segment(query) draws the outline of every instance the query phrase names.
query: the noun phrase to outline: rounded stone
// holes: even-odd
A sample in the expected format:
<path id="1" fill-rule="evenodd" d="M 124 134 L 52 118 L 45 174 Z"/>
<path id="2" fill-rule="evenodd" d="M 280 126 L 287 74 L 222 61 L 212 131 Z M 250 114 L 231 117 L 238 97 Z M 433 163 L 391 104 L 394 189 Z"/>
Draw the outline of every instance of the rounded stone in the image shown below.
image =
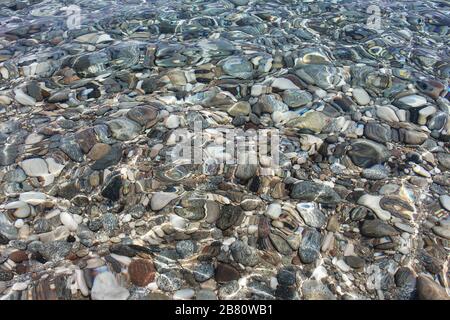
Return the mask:
<path id="1" fill-rule="evenodd" d="M 136 259 L 132 261 L 128 267 L 128 272 L 132 283 L 138 286 L 143 287 L 147 285 L 155 279 L 155 273 L 156 271 L 152 262 L 148 260 L 140 259 Z"/>
<path id="2" fill-rule="evenodd" d="M 218 263 L 216 268 L 215 275 L 215 280 L 220 283 L 231 282 L 229 281 L 237 280 L 240 278 L 240 274 L 238 270 L 232 266 L 228 264 L 222 263 Z"/>
<path id="3" fill-rule="evenodd" d="M 370 103 L 370 97 L 367 92 L 362 88 L 354 88 L 352 92 L 353 96 L 353 97 L 358 104 L 362 106 L 366 105 Z"/>
<path id="4" fill-rule="evenodd" d="M 183 282 L 181 276 L 178 272 L 174 271 L 169 271 L 158 275 L 156 279 L 157 287 L 163 291 L 169 292 L 179 290 L 181 287 Z"/>
<path id="5" fill-rule="evenodd" d="M 210 263 L 206 262 L 202 262 L 194 267 L 193 273 L 195 280 L 199 282 L 203 282 L 213 277 L 214 275 L 214 266 Z"/>

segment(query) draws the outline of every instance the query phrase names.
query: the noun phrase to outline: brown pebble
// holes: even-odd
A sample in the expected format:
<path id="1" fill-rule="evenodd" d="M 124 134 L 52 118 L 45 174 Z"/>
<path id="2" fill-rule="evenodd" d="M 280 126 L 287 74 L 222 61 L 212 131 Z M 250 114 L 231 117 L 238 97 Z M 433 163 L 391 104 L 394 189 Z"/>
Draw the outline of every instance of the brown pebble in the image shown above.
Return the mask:
<path id="1" fill-rule="evenodd" d="M 216 269 L 215 280 L 220 283 L 228 282 L 230 281 L 237 280 L 240 278 L 240 274 L 238 270 L 232 266 L 227 264 L 221 263 L 219 263 Z"/>
<path id="2" fill-rule="evenodd" d="M 130 281 L 134 284 L 141 287 L 145 286 L 154 280 L 155 276 L 155 269 L 153 264 L 150 260 L 138 259 L 134 259 L 128 267 L 128 272 L 130 277 Z"/>
<path id="3" fill-rule="evenodd" d="M 17 264 L 16 267 L 16 273 L 19 274 L 24 274 L 28 272 L 29 270 L 28 271 L 28 266 L 22 263 L 21 264 Z"/>
<path id="4" fill-rule="evenodd" d="M 292 262 L 293 265 L 300 265 L 302 264 L 300 259 L 298 255 L 297 255 L 293 257 Z"/>
<path id="5" fill-rule="evenodd" d="M 88 154 L 87 155 L 90 159 L 94 160 L 98 160 L 102 158 L 111 150 L 111 146 L 107 144 L 101 143 L 96 143 L 90 150 Z"/>
<path id="6" fill-rule="evenodd" d="M 12 252 L 9 256 L 9 259 L 16 263 L 20 263 L 24 261 L 28 260 L 28 256 L 26 252 L 22 250 Z"/>

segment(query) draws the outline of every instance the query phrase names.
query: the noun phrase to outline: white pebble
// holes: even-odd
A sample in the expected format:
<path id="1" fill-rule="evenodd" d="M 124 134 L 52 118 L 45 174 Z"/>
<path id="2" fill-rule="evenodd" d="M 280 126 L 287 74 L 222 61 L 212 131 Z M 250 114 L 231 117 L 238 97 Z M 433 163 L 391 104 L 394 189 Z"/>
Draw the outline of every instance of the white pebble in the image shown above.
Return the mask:
<path id="1" fill-rule="evenodd" d="M 66 212 L 61 212 L 60 215 L 60 219 L 62 224 L 66 226 L 70 231 L 76 231 L 78 227 L 78 224 L 74 219 L 70 213 Z"/>

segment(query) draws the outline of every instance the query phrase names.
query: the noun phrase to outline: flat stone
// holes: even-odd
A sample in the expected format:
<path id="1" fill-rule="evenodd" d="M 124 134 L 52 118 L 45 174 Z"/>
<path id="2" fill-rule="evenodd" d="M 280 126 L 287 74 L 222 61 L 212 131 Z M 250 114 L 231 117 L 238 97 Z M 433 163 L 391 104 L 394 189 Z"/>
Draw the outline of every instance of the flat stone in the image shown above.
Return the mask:
<path id="1" fill-rule="evenodd" d="M 93 285 L 91 292 L 91 296 L 92 300 L 127 300 L 130 294 L 128 290 L 120 286 L 112 272 L 107 271 L 99 274 L 95 277 Z"/>
<path id="2" fill-rule="evenodd" d="M 314 201 L 322 203 L 329 203 L 327 204 L 337 203 L 341 201 L 341 197 L 330 187 L 326 185 L 317 183 L 310 181 L 301 181 L 293 185 L 290 196 L 294 199 L 297 199 L 303 201 Z"/>
<path id="3" fill-rule="evenodd" d="M 102 196 L 109 199 L 113 201 L 117 201 L 120 199 L 122 183 L 122 179 L 120 175 L 116 175 L 112 177 L 111 176 L 107 182 L 101 193 Z"/>
<path id="4" fill-rule="evenodd" d="M 270 232 L 269 237 L 270 241 L 278 252 L 285 256 L 289 256 L 291 255 L 293 250 L 292 249 L 289 244 L 284 238 L 279 235 Z"/>
<path id="5" fill-rule="evenodd" d="M 192 299 L 195 295 L 195 290 L 188 288 L 184 289 L 178 290 L 174 293 L 173 298 L 175 300 L 188 300 Z"/>
<path id="6" fill-rule="evenodd" d="M 282 95 L 283 101 L 285 103 L 291 108 L 298 108 L 306 105 L 312 102 L 313 98 L 311 94 L 307 91 L 301 90 L 297 88 L 298 89 L 293 89 L 285 90 Z"/>
<path id="7" fill-rule="evenodd" d="M 433 226 L 432 231 L 437 235 L 443 238 L 448 239 L 450 240 L 450 227 L 446 226 L 447 227 L 437 226 Z"/>
<path id="8" fill-rule="evenodd" d="M 25 251 L 21 250 L 17 250 L 9 254 L 8 258 L 14 262 L 17 263 L 21 263 L 28 260 L 28 255 Z"/>
<path id="9" fill-rule="evenodd" d="M 265 213 L 265 215 L 271 218 L 272 219 L 278 219 L 282 212 L 281 205 L 277 203 L 273 203 L 269 205 Z"/>
<path id="10" fill-rule="evenodd" d="M 110 252 L 121 256 L 132 257 L 136 256 L 137 255 L 137 251 L 129 246 L 128 245 L 118 244 L 113 244 L 115 245 L 111 245 L 109 249 Z"/>
<path id="11" fill-rule="evenodd" d="M 319 281 L 315 280 L 307 280 L 303 282 L 302 287 L 303 299 L 308 300 L 336 300 L 336 299 L 335 295 L 331 292 L 327 285 L 324 284 Z"/>
<path id="12" fill-rule="evenodd" d="M 222 263 L 218 263 L 216 268 L 215 275 L 215 280 L 219 283 L 224 283 L 239 279 L 240 278 L 240 274 L 238 270 L 232 266 L 228 264 Z"/>
<path id="13" fill-rule="evenodd" d="M 310 202 L 306 203 L 300 203 L 296 205 L 297 210 L 300 214 L 306 225 L 307 225 L 314 228 L 321 228 L 325 225 L 327 221 L 326 217 L 316 206 L 313 202 Z"/>
<path id="14" fill-rule="evenodd" d="M 113 119 L 107 123 L 112 133 L 112 135 L 115 139 L 124 141 L 131 140 L 138 136 L 141 131 L 141 126 L 137 123 L 127 118 L 123 118 Z"/>
<path id="15" fill-rule="evenodd" d="M 383 197 L 381 196 L 377 196 L 366 194 L 359 198 L 357 203 L 361 205 L 365 206 L 370 209 L 376 214 L 379 219 L 384 220 L 388 220 L 391 218 L 391 214 L 389 211 L 385 210 L 380 206 L 380 202 Z"/>
<path id="16" fill-rule="evenodd" d="M 389 173 L 385 167 L 381 165 L 376 165 L 369 168 L 367 168 L 363 169 L 362 173 L 362 177 L 372 180 L 382 180 L 388 178 L 389 174 Z"/>
<path id="17" fill-rule="evenodd" d="M 196 298 L 196 300 L 217 300 L 217 296 L 215 292 L 209 289 L 199 289 L 201 290 L 197 291 Z"/>
<path id="18" fill-rule="evenodd" d="M 245 116 L 249 115 L 251 111 L 251 107 L 249 103 L 245 101 L 239 101 L 229 108 L 227 112 L 228 112 L 228 114 L 234 117 L 239 116 Z"/>
<path id="19" fill-rule="evenodd" d="M 142 259 L 135 259 L 129 264 L 128 268 L 128 272 L 130 277 L 130 281 L 134 284 L 138 286 L 143 287 L 147 285 L 155 279 L 155 274 L 156 270 L 152 262 L 148 260 Z"/>
<path id="20" fill-rule="evenodd" d="M 178 116 L 176 115 L 169 115 L 165 121 L 165 126 L 170 129 L 174 129 L 179 127 L 180 123 L 180 120 Z"/>
<path id="21" fill-rule="evenodd" d="M 380 106 L 376 108 L 376 113 L 377 117 L 385 121 L 390 122 L 398 122 L 400 121 L 394 110 L 392 108 L 385 106 Z"/>
<path id="22" fill-rule="evenodd" d="M 24 171 L 28 176 L 35 177 L 43 176 L 49 174 L 48 169 L 47 163 L 43 159 L 39 158 L 30 158 L 32 159 L 28 159 L 21 161 L 20 165 Z"/>
<path id="23" fill-rule="evenodd" d="M 291 286 L 295 284 L 296 282 L 296 273 L 295 269 L 289 267 L 285 267 L 281 269 L 280 269 L 276 276 L 279 285 L 286 286 Z"/>
<path id="24" fill-rule="evenodd" d="M 303 231 L 301 243 L 299 249 L 299 256 L 301 261 L 305 264 L 310 264 L 314 262 L 318 258 L 320 250 L 321 240 L 321 234 L 314 229 L 307 229 Z"/>
<path id="25" fill-rule="evenodd" d="M 89 152 L 94 145 L 95 145 L 97 141 L 97 137 L 93 128 L 89 128 L 80 131 L 75 134 L 75 138 L 81 149 L 85 154 Z"/>
<path id="26" fill-rule="evenodd" d="M 417 279 L 417 292 L 419 300 L 449 300 L 449 297 L 446 292 L 444 288 L 431 279 L 427 277 L 420 275 Z"/>
<path id="27" fill-rule="evenodd" d="M 18 147 L 17 145 L 2 145 L 4 146 L 0 146 L 0 165 L 5 166 L 7 166 L 13 164 L 19 152 Z"/>
<path id="28" fill-rule="evenodd" d="M 238 165 L 236 170 L 235 173 L 236 178 L 237 178 L 245 182 L 246 181 L 247 181 L 251 178 L 256 175 L 257 170 L 258 166 L 253 164 L 242 164 Z"/>
<path id="29" fill-rule="evenodd" d="M 179 290 L 181 287 L 183 282 L 181 278 L 181 275 L 174 271 L 169 271 L 158 275 L 157 279 L 156 277 L 156 282 L 159 289 L 163 291 L 169 292 Z"/>
<path id="30" fill-rule="evenodd" d="M 260 111 L 268 113 L 281 112 L 285 112 L 289 110 L 289 107 L 278 98 L 278 96 L 272 95 L 264 95 L 259 98 L 257 106 Z"/>
<path id="31" fill-rule="evenodd" d="M 211 279 L 214 275 L 214 267 L 211 263 L 207 262 L 201 262 L 194 267 L 193 272 L 194 277 L 197 282 L 204 282 L 209 279 Z"/>
<path id="32" fill-rule="evenodd" d="M 352 149 L 347 153 L 350 158 L 354 164 L 360 167 L 367 168 L 371 167 L 374 165 L 383 163 L 389 158 L 390 154 L 386 147 L 380 144 L 370 140 L 357 139 L 351 142 Z"/>
<path id="33" fill-rule="evenodd" d="M 82 150 L 80 146 L 76 141 L 75 138 L 69 137 L 62 139 L 59 147 L 68 157 L 74 161 L 78 162 L 82 162 L 84 159 L 84 155 Z"/>
<path id="34" fill-rule="evenodd" d="M 76 182 L 72 181 L 71 182 L 67 182 L 60 185 L 58 189 L 58 196 L 62 198 L 64 198 L 70 200 L 76 196 L 79 195 L 80 191 L 79 185 Z"/>
<path id="35" fill-rule="evenodd" d="M 14 276 L 13 272 L 5 270 L 0 270 L 0 281 L 8 281 L 12 280 Z"/>
<path id="36" fill-rule="evenodd" d="M 287 122 L 286 125 L 288 127 L 292 127 L 298 129 L 307 129 L 312 131 L 316 133 L 320 133 L 324 127 L 330 123 L 331 119 L 323 113 L 316 111 L 306 112 L 303 116 L 301 116 L 293 119 Z"/>
<path id="37" fill-rule="evenodd" d="M 375 122 L 369 122 L 365 125 L 364 130 L 364 136 L 365 136 L 369 139 L 379 142 L 384 143 L 390 141 L 391 141 L 391 130 L 389 126 L 384 124 L 382 124 Z"/>
<path id="38" fill-rule="evenodd" d="M 154 193 L 151 199 L 151 209 L 155 211 L 161 210 L 162 209 L 173 200 L 177 198 L 179 196 L 178 195 L 174 193 L 163 192 Z"/>
<path id="39" fill-rule="evenodd" d="M 415 108 L 423 106 L 427 104 L 427 102 L 426 98 L 423 97 L 418 95 L 410 95 L 400 98 L 398 101 L 401 103 L 413 108 Z"/>
<path id="40" fill-rule="evenodd" d="M 437 109 L 436 108 L 432 106 L 427 106 L 429 107 L 422 108 L 419 112 L 418 122 L 416 122 L 420 125 L 425 125 L 427 122 L 427 118 L 435 113 Z"/>
<path id="41" fill-rule="evenodd" d="M 287 90 L 298 89 L 300 88 L 296 85 L 290 80 L 286 78 L 277 78 L 272 82 L 271 86 L 280 90 Z"/>
<path id="42" fill-rule="evenodd" d="M 370 103 L 370 97 L 366 91 L 362 88 L 354 88 L 352 92 L 353 96 L 353 97 L 358 104 L 362 106 L 366 105 Z"/>
<path id="43" fill-rule="evenodd" d="M 442 195 L 439 197 L 439 201 L 442 207 L 448 211 L 450 211 L 450 196 L 448 195 Z"/>
<path id="44" fill-rule="evenodd" d="M 30 191 L 28 192 L 24 192 L 19 195 L 19 200 L 31 205 L 38 205 L 44 203 L 47 199 L 47 195 L 41 192 Z"/>
<path id="45" fill-rule="evenodd" d="M 216 223 L 217 228 L 222 229 L 220 230 L 225 230 L 229 228 L 237 223 L 241 217 L 243 212 L 240 206 L 228 205 L 224 205 L 221 210 L 220 216 Z"/>
<path id="46" fill-rule="evenodd" d="M 237 263 L 241 263 L 242 265 L 251 267 L 256 265 L 259 261 L 259 258 L 257 254 L 255 249 L 249 246 L 243 242 L 239 240 L 235 240 L 231 245 L 230 248 L 233 258 Z"/>
<path id="47" fill-rule="evenodd" d="M 419 145 L 425 142 L 425 140 L 429 137 L 426 133 L 415 130 L 410 130 L 402 128 L 399 131 L 400 138 L 404 143 L 412 145 Z"/>
<path id="48" fill-rule="evenodd" d="M 102 216 L 101 220 L 103 228 L 110 234 L 114 232 L 114 231 L 117 227 L 118 223 L 118 221 L 116 217 L 113 213 L 109 212 Z"/>
<path id="49" fill-rule="evenodd" d="M 129 118 L 140 125 L 144 127 L 148 127 L 148 126 L 152 121 L 156 119 L 158 115 L 158 111 L 155 107 L 147 106 L 135 106 L 137 107 L 133 107 L 129 112 L 128 110 L 127 117 Z"/>
<path id="50" fill-rule="evenodd" d="M 87 155 L 90 159 L 94 160 L 98 160 L 102 158 L 110 152 L 111 148 L 111 146 L 107 144 L 101 143 L 96 143 L 91 149 Z"/>
<path id="51" fill-rule="evenodd" d="M 119 143 L 112 145 L 106 153 L 106 154 L 103 155 L 99 154 L 95 156 L 101 157 L 93 163 L 91 167 L 94 170 L 102 170 L 110 167 L 119 163 L 122 157 L 122 151 L 123 153 L 122 145 Z M 100 148 L 104 149 L 108 149 L 109 148 L 103 147 Z M 95 146 L 90 151 L 94 150 Z"/>
<path id="52" fill-rule="evenodd" d="M 389 225 L 381 220 L 377 219 L 373 219 L 375 220 L 365 220 L 362 225 L 360 230 L 361 234 L 367 237 L 374 238 L 379 238 L 389 236 L 394 236 L 399 234 L 399 232 L 393 227 Z"/>
<path id="53" fill-rule="evenodd" d="M 178 241 L 176 244 L 176 250 L 177 252 L 181 257 L 183 259 L 190 257 L 195 254 L 198 248 L 195 242 L 191 240 L 181 240 L 183 241 Z"/>
<path id="54" fill-rule="evenodd" d="M 231 56 L 227 58 L 222 62 L 222 68 L 224 72 L 228 75 L 238 78 L 243 79 L 251 79 L 253 75 L 253 67 L 251 63 L 243 57 L 237 56 Z"/>
<path id="55" fill-rule="evenodd" d="M 345 256 L 344 259 L 345 263 L 351 267 L 355 269 L 359 269 L 364 267 L 365 263 L 364 259 L 361 258 L 357 256 Z"/>
<path id="56" fill-rule="evenodd" d="M 403 287 L 407 286 L 408 287 L 415 288 L 416 286 L 416 281 L 417 283 L 416 277 L 413 271 L 408 267 L 401 267 L 396 271 L 395 276 L 395 282 L 398 287 Z"/>
<path id="57" fill-rule="evenodd" d="M 72 245 L 71 243 L 62 240 L 58 240 L 56 241 L 55 241 L 43 244 L 39 249 L 39 252 L 46 260 L 56 262 L 60 261 L 65 259 L 71 251 Z"/>

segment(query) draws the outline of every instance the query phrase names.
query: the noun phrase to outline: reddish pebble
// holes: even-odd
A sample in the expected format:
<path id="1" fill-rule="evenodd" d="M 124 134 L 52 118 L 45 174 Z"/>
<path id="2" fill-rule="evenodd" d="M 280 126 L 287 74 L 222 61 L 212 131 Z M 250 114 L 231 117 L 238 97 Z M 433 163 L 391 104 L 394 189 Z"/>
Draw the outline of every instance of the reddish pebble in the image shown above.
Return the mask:
<path id="1" fill-rule="evenodd" d="M 128 272 L 132 283 L 138 286 L 143 287 L 153 281 L 155 277 L 155 269 L 153 264 L 151 261 L 142 259 L 137 259 L 132 261 L 128 267 Z"/>

